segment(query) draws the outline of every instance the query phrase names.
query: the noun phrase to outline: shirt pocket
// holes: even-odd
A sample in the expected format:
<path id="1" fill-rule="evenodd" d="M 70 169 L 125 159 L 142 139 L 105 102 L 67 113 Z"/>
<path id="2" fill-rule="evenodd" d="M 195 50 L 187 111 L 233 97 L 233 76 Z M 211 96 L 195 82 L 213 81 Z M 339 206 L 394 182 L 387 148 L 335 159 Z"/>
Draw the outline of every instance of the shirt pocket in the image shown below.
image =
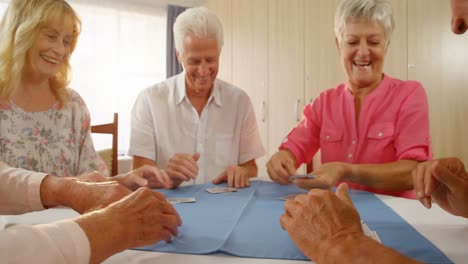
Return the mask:
<path id="1" fill-rule="evenodd" d="M 233 139 L 233 135 L 231 134 L 217 134 L 215 137 L 216 142 L 215 151 L 216 149 L 215 157 L 216 165 L 218 166 L 225 167 L 230 164 L 232 159 Z"/>
<path id="2" fill-rule="evenodd" d="M 320 143 L 321 159 L 323 162 L 327 162 L 340 160 L 343 152 L 344 152 L 343 147 L 343 131 L 336 129 L 328 129 L 326 130 L 322 130 L 320 134 Z"/>
<path id="3" fill-rule="evenodd" d="M 367 138 L 370 140 L 386 140 L 393 139 L 394 133 L 394 127 L 392 123 L 380 123 L 382 124 L 377 124 L 371 125 L 368 131 Z"/>

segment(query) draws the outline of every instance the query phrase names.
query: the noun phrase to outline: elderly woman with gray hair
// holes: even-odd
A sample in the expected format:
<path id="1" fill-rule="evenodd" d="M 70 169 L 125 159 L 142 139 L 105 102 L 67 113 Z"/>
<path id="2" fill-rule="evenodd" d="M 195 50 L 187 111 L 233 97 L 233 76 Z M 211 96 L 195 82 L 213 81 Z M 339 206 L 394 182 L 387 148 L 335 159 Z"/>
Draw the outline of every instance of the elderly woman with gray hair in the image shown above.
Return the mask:
<path id="1" fill-rule="evenodd" d="M 383 65 L 394 27 L 393 10 L 387 0 L 345 0 L 338 6 L 335 17 L 335 27 L 336 43 L 340 53 L 343 67 L 348 79 L 346 82 L 323 92 L 311 103 L 305 107 L 302 120 L 287 136 L 279 148 L 279 152 L 272 156 L 267 165 L 268 173 L 273 180 L 282 184 L 294 183 L 302 188 L 330 188 L 340 182 L 347 182 L 351 188 L 365 190 L 377 193 L 411 198 L 415 198 L 411 173 L 419 162 L 431 159 L 432 153 L 429 132 L 428 108 L 426 94 L 420 83 L 413 81 L 404 81 L 393 78 L 383 73 Z M 322 166 L 312 171 L 313 179 L 290 179 L 300 164 L 309 162 L 320 148 Z"/>

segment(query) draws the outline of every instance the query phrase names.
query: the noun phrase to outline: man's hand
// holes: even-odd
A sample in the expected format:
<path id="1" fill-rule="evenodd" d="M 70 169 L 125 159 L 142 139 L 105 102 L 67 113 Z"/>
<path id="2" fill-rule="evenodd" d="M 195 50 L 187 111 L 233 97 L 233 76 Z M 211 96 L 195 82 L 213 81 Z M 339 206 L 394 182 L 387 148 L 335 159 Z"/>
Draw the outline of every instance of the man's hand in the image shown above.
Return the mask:
<path id="1" fill-rule="evenodd" d="M 213 180 L 213 184 L 219 184 L 225 182 L 227 182 L 229 187 L 240 188 L 250 187 L 249 174 L 249 170 L 246 168 L 239 166 L 231 165 L 226 168 L 226 170 L 221 173 Z"/>
<path id="2" fill-rule="evenodd" d="M 195 179 L 198 174 L 198 166 L 197 162 L 201 154 L 197 153 L 193 154 L 178 153 L 169 159 L 166 170 L 167 174 L 172 178 L 176 177 L 182 181 L 187 181 L 191 179 Z"/>

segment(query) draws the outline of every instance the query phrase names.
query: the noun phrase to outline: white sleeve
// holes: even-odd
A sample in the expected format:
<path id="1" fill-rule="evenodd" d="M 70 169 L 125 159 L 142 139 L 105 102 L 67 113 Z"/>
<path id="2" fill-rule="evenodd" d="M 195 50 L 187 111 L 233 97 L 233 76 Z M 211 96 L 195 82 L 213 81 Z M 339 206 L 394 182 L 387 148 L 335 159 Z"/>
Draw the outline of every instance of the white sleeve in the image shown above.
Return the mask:
<path id="1" fill-rule="evenodd" d="M 254 110 L 250 99 L 246 93 L 243 99 L 242 97 L 242 105 L 244 106 L 239 109 L 244 109 L 244 115 L 242 123 L 240 140 L 239 153 L 239 164 L 244 163 L 253 159 L 259 158 L 265 154 L 265 150 L 262 143 L 259 131 L 257 124 Z"/>
<path id="2" fill-rule="evenodd" d="M 9 167 L 7 164 L 0 162 L 0 214 L 20 214 L 33 211 L 44 210 L 40 196 L 40 186 L 42 181 L 48 174 L 32 172 L 22 169 Z"/>
<path id="3" fill-rule="evenodd" d="M 89 241 L 85 233 L 77 223 L 71 220 L 67 220 L 59 222 L 35 226 L 29 225 L 16 225 L 0 231 L 0 258 L 2 263 L 89 263 L 90 257 L 90 246 Z"/>
<path id="4" fill-rule="evenodd" d="M 148 90 L 144 90 L 137 98 L 133 107 L 131 114 L 131 130 L 129 152 L 128 154 L 131 156 L 138 156 L 146 158 L 155 161 L 156 159 L 156 141 L 154 127 L 153 125 L 154 121 L 152 115 L 150 98 L 151 98 Z"/>

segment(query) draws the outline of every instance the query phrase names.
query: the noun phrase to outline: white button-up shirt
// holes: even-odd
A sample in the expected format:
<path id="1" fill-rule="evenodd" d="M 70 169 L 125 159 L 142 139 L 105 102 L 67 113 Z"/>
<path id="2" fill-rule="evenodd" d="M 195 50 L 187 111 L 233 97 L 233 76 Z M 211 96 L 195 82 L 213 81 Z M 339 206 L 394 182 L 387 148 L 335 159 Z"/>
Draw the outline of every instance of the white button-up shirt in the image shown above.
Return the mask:
<path id="1" fill-rule="evenodd" d="M 185 72 L 146 89 L 139 94 L 132 111 L 131 126 L 130 155 L 143 157 L 155 161 L 160 168 L 166 168 L 169 160 L 175 153 L 185 153 L 192 154 L 196 152 L 201 153 L 198 162 L 199 171 L 195 183 L 203 183 L 210 182 L 230 165 L 237 165 L 263 156 L 265 152 L 260 138 L 253 108 L 250 99 L 246 93 L 240 89 L 219 79 L 215 80 L 213 89 L 207 103 L 200 116 L 187 98 L 185 90 Z"/>

